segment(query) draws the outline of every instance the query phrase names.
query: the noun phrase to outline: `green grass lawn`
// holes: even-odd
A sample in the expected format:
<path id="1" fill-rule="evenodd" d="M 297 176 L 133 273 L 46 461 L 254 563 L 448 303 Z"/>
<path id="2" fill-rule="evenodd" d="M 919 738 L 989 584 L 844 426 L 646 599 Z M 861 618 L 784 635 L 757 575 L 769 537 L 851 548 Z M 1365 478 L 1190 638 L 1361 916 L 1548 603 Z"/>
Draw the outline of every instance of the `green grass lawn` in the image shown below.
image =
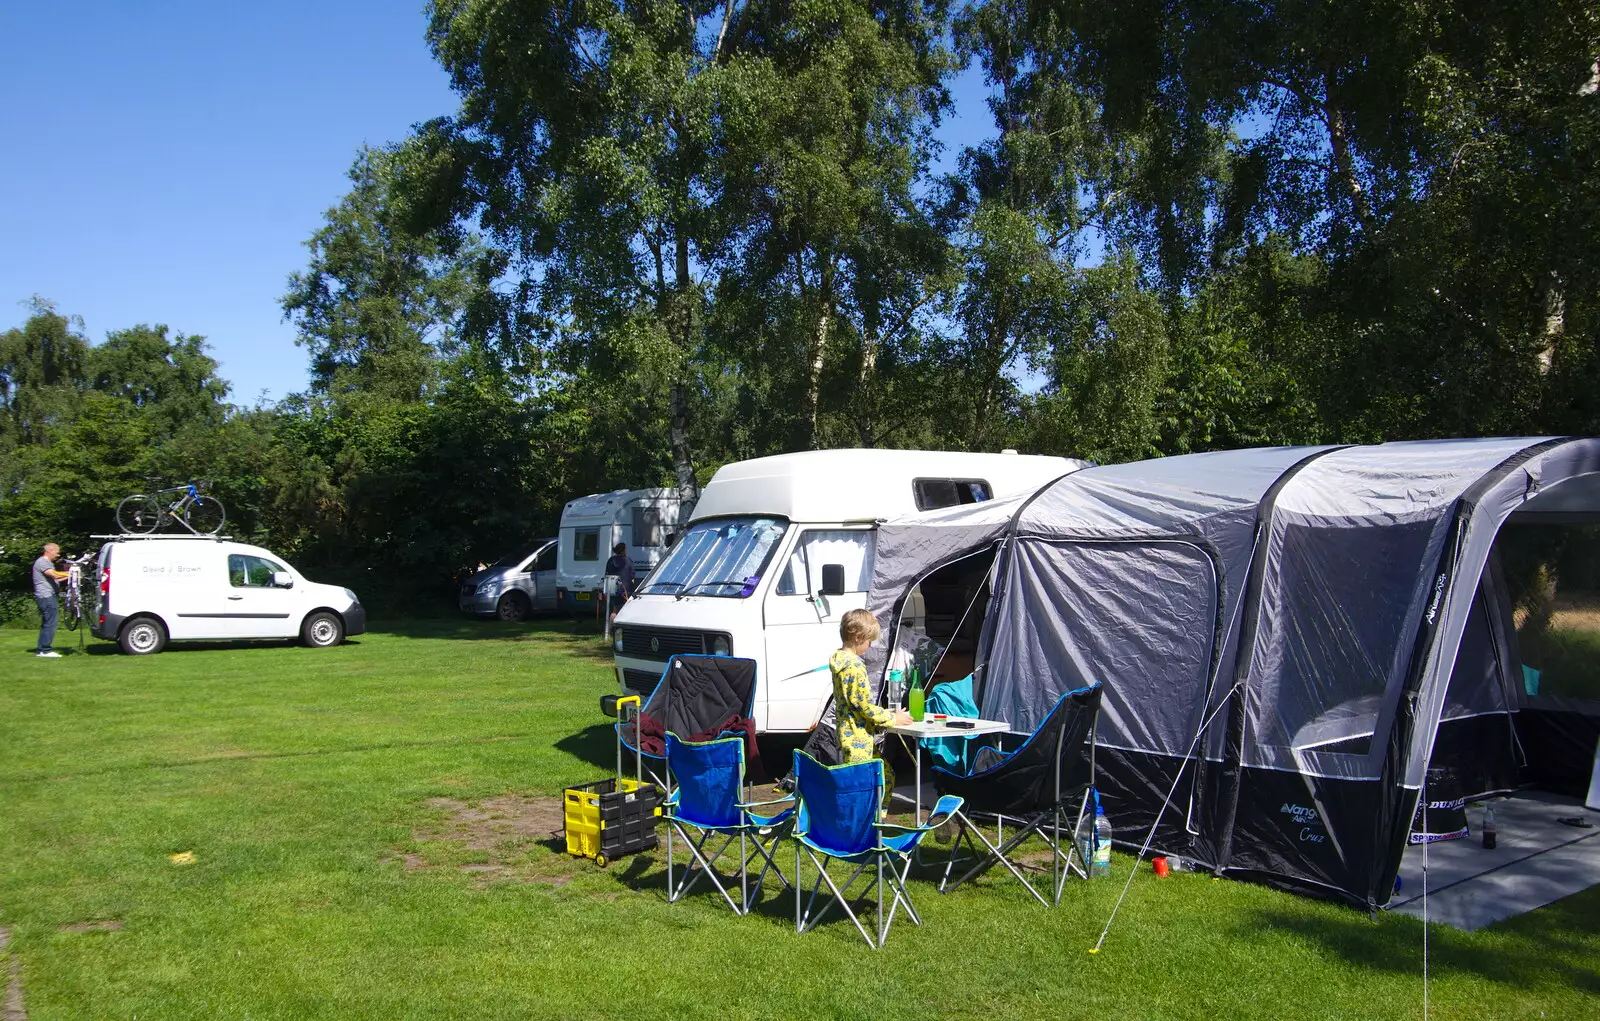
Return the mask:
<path id="1" fill-rule="evenodd" d="M 566 624 L 524 626 L 464 621 L 382 626 L 341 648 L 178 646 L 146 660 L 117 656 L 105 642 L 55 662 L 27 657 L 33 633 L 0 629 L 0 921 L 12 935 L 0 973 L 18 961 L 29 1020 L 97 1018 L 1119 1018 L 1420 1018 L 1422 926 L 1410 918 L 1366 915 L 1253 886 L 1192 875 L 1138 877 L 1103 953 L 1088 955 L 1131 863 L 1119 855 L 1111 881 L 1072 882 L 1059 909 L 1047 912 L 1000 878 L 943 898 L 925 881 L 911 887 L 926 925 L 898 922 L 885 950 L 873 953 L 845 921 L 796 937 L 790 898 L 773 893 L 753 916 L 739 919 L 708 894 L 667 905 L 661 856 L 638 856 L 604 869 L 561 853 L 546 834 L 519 833 L 486 841 L 459 824 L 463 804 L 482 817 L 606 774 L 614 751 L 596 702 L 614 683 L 601 641 Z M 1430 931 L 1434 1018 L 1600 1017 L 1600 889 L 1481 932 Z"/>

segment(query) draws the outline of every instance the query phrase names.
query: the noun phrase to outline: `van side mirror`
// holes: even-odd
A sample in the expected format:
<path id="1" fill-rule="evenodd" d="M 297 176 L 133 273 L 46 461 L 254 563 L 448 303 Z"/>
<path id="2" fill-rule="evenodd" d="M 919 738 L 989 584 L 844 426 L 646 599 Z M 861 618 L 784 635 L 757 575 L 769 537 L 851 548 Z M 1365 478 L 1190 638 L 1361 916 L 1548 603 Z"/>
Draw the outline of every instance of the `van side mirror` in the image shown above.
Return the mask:
<path id="1" fill-rule="evenodd" d="M 824 596 L 837 596 L 845 594 L 845 567 L 840 564 L 825 564 L 822 568 L 821 575 L 822 581 L 820 594 Z"/>
<path id="2" fill-rule="evenodd" d="M 290 573 L 283 571 L 273 573 L 272 583 L 274 587 L 289 589 L 293 587 L 294 583 L 293 577 Z"/>

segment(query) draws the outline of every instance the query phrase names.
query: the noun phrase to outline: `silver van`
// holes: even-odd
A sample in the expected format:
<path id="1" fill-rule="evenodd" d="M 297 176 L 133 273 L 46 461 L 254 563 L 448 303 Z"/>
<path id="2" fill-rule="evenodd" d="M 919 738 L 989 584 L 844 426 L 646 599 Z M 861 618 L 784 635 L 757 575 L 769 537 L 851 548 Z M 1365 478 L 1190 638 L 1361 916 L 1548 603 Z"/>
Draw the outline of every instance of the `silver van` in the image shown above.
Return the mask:
<path id="1" fill-rule="evenodd" d="M 507 621 L 520 621 L 534 612 L 551 612 L 557 608 L 556 572 L 557 560 L 557 539 L 546 538 L 520 549 L 464 580 L 458 591 L 458 606 L 462 612 L 474 615 L 492 615 Z"/>

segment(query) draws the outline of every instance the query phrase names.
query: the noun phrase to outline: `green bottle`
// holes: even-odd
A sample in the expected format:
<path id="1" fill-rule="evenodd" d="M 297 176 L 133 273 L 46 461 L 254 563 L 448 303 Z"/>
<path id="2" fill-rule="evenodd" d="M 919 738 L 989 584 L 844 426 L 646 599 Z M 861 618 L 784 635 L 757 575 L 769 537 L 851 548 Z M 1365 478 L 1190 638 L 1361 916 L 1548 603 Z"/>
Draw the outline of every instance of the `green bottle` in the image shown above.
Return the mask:
<path id="1" fill-rule="evenodd" d="M 920 673 L 917 668 L 913 667 L 908 698 L 908 711 L 913 721 L 920 722 L 924 719 L 925 709 L 925 693 Z"/>

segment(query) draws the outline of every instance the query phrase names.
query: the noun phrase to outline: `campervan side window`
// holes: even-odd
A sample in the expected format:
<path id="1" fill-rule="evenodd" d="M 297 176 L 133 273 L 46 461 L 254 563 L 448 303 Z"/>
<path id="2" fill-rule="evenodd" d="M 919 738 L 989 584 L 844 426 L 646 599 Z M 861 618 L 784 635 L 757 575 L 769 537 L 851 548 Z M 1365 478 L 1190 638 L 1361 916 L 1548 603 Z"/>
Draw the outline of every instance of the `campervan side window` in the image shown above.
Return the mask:
<path id="1" fill-rule="evenodd" d="M 650 548 L 666 545 L 663 534 L 661 509 L 657 507 L 640 506 L 633 509 L 632 537 L 634 546 Z"/>
<path id="2" fill-rule="evenodd" d="M 822 586 L 822 569 L 825 564 L 840 564 L 844 567 L 846 592 L 866 592 L 870 586 L 876 531 L 863 529 L 845 530 L 830 529 L 826 530 L 809 530 L 802 533 L 789 557 L 776 589 L 777 595 L 803 595 L 819 592 Z"/>
<path id="3" fill-rule="evenodd" d="M 573 560 L 580 562 L 592 562 L 598 560 L 599 537 L 599 528 L 578 529 L 574 533 L 574 547 Z"/>
<path id="4" fill-rule="evenodd" d="M 916 507 L 923 511 L 986 501 L 992 499 L 992 488 L 986 480 L 938 479 L 918 479 L 913 482 Z"/>

